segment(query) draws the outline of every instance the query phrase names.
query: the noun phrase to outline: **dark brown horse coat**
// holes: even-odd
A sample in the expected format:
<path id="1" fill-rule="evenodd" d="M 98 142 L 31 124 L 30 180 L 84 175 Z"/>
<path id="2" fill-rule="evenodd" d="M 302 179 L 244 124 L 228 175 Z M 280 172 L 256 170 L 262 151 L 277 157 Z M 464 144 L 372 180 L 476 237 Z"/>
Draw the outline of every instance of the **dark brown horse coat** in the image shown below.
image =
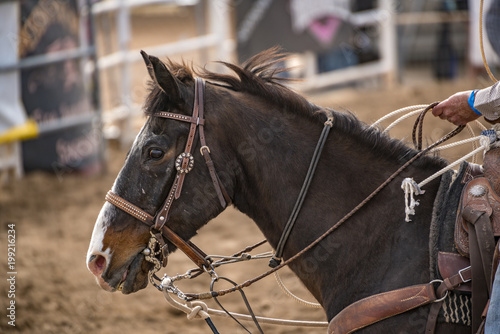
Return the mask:
<path id="1" fill-rule="evenodd" d="M 282 85 L 275 66 L 283 58 L 271 49 L 250 59 L 244 67 L 226 64 L 236 75 L 217 74 L 205 71 L 198 74 L 207 80 L 205 96 L 205 125 L 206 137 L 217 172 L 235 207 L 253 219 L 273 247 L 277 244 L 300 189 L 316 144 L 326 119 L 320 108 Z M 446 162 L 436 157 L 424 156 L 409 167 L 369 203 L 316 247 L 292 263 L 290 267 L 324 308 L 329 320 L 346 306 L 362 298 L 382 292 L 429 281 L 429 229 L 433 204 L 440 180 L 427 184 L 412 222 L 404 222 L 404 197 L 400 187 L 403 178 L 412 177 L 418 182 L 445 166 Z M 302 250 L 359 203 L 405 162 L 418 153 L 398 140 L 391 139 L 376 129 L 368 127 L 351 114 L 334 112 L 334 123 L 303 206 L 284 250 L 285 259 Z M 150 117 L 139 134 L 113 187 L 113 192 L 153 215 L 164 201 L 174 176 L 173 160 L 184 148 L 189 124 Z M 131 293 L 146 286 L 148 265 L 141 254 L 149 237 L 148 228 L 112 205 L 105 204 L 97 220 L 88 254 L 89 268 L 97 277 L 102 287 L 111 291 L 123 281 L 123 293 Z M 182 195 L 173 205 L 167 225 L 187 241 L 197 230 L 222 211 L 197 145 L 194 149 L 195 168 L 186 177 Z M 166 111 L 188 115 L 192 113 L 194 74 L 187 67 L 170 63 L 166 66 L 156 58 L 149 56 L 154 65 L 152 89 L 145 104 L 145 113 L 150 115 L 158 111 Z M 372 325 L 361 332 L 369 333 L 424 333 L 428 307 L 423 307 Z M 437 333 L 459 333 L 463 328 L 440 323 Z"/>

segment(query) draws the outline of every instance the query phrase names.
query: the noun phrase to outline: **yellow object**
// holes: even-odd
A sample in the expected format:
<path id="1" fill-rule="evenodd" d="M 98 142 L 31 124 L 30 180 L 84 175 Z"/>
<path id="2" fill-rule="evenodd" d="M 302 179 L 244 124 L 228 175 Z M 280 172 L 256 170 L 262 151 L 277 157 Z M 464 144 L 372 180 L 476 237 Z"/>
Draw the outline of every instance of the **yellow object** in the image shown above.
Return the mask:
<path id="1" fill-rule="evenodd" d="M 34 120 L 28 119 L 24 124 L 17 126 L 13 127 L 2 133 L 0 133 L 0 144 L 2 144 L 13 141 L 24 140 L 33 138 L 37 137 L 39 133 L 37 124 Z"/>

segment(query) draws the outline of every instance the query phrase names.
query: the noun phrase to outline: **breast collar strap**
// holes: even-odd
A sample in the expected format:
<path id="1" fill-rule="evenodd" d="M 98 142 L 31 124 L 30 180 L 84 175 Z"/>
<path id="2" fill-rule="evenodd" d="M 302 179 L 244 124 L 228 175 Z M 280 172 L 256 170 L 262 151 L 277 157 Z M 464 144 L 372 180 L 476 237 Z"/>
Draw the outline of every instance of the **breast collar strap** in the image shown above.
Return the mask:
<path id="1" fill-rule="evenodd" d="M 168 227 L 165 224 L 168 219 L 171 206 L 174 200 L 180 197 L 186 174 L 192 169 L 194 162 L 192 151 L 193 145 L 198 127 L 201 147 L 200 152 L 204 158 L 221 206 L 225 208 L 231 201 L 215 170 L 214 164 L 210 156 L 210 150 L 206 143 L 204 129 L 205 119 L 203 118 L 204 108 L 204 94 L 205 84 L 204 80 L 200 78 L 196 78 L 195 87 L 195 93 L 193 113 L 191 117 L 184 115 L 162 111 L 154 113 L 153 116 L 171 119 L 191 123 L 190 129 L 184 152 L 179 155 L 175 162 L 177 173 L 168 195 L 164 203 L 161 208 L 154 217 L 138 207 L 110 191 L 106 196 L 107 201 L 149 226 L 153 230 L 160 231 L 164 238 L 165 238 L 186 254 L 198 267 L 208 269 L 210 264 L 205 253 L 192 243 L 184 240 Z M 162 260 L 164 267 L 166 264 L 166 254 Z M 163 243 L 162 248 L 167 247 Z"/>

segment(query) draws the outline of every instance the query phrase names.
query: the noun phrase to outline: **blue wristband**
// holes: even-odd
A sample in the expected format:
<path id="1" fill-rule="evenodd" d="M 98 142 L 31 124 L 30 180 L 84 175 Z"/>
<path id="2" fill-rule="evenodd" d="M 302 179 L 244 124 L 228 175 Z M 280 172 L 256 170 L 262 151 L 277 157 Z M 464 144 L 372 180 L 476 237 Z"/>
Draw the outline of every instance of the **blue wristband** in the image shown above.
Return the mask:
<path id="1" fill-rule="evenodd" d="M 475 95 L 477 91 L 478 90 L 473 90 L 468 99 L 468 103 L 472 110 L 477 114 L 481 116 L 482 115 L 474 106 L 475 99 Z"/>

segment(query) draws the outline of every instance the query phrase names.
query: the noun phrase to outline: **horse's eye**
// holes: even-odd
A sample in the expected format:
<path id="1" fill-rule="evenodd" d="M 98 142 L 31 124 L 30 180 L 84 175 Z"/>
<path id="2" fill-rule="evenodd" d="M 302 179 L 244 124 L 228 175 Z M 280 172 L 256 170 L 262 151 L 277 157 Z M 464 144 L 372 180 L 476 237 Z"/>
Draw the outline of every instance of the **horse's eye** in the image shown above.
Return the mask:
<path id="1" fill-rule="evenodd" d="M 149 154 L 150 158 L 155 159 L 160 159 L 164 156 L 164 152 L 161 150 L 157 148 L 152 148 L 149 150 Z"/>

